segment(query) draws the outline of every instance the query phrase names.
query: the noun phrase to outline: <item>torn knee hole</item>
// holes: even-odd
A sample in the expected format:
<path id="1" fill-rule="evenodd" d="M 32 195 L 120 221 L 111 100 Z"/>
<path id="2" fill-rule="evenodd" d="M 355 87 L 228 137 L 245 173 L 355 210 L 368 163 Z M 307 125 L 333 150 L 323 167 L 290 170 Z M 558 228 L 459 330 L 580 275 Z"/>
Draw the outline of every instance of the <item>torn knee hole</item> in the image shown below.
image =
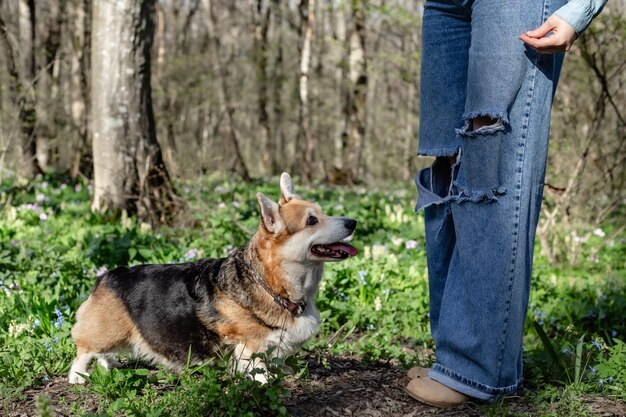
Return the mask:
<path id="1" fill-rule="evenodd" d="M 463 128 L 457 129 L 457 133 L 461 136 L 472 137 L 478 135 L 492 134 L 506 129 L 505 124 L 508 123 L 508 118 L 506 112 L 496 112 L 492 113 L 486 112 L 478 112 L 476 113 L 468 113 L 463 116 L 464 122 L 465 122 Z"/>
<path id="2" fill-rule="evenodd" d="M 492 126 L 498 123 L 499 119 L 494 118 L 487 116 L 481 116 L 475 118 L 471 120 L 472 130 L 475 131 L 487 126 Z"/>

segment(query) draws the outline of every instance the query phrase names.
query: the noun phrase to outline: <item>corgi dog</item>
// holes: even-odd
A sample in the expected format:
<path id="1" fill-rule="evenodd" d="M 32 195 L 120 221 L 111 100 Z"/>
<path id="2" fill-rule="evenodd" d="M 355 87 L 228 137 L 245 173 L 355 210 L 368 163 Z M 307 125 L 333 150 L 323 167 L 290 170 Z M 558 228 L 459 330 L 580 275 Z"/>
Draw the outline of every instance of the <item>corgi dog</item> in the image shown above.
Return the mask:
<path id="1" fill-rule="evenodd" d="M 84 383 L 90 361 L 94 358 L 107 369 L 121 365 L 115 361 L 115 353 L 128 352 L 143 359 L 162 364 L 175 371 L 181 371 L 188 362 L 199 363 L 227 350 L 232 350 L 235 369 L 251 374 L 254 379 L 267 383 L 266 367 L 255 354 L 264 353 L 270 349 L 273 356 L 284 356 L 296 350 L 318 331 L 320 319 L 315 300 L 325 263 L 344 260 L 357 254 L 357 249 L 343 240 L 353 235 L 358 221 L 354 219 L 326 216 L 317 204 L 305 201 L 294 194 L 291 177 L 285 172 L 280 177 L 280 199 L 278 203 L 259 193 L 260 220 L 258 230 L 245 246 L 220 259 L 203 259 L 190 263 L 119 267 L 99 277 L 91 294 L 78 310 L 71 333 L 78 352 L 69 372 L 69 383 Z"/>

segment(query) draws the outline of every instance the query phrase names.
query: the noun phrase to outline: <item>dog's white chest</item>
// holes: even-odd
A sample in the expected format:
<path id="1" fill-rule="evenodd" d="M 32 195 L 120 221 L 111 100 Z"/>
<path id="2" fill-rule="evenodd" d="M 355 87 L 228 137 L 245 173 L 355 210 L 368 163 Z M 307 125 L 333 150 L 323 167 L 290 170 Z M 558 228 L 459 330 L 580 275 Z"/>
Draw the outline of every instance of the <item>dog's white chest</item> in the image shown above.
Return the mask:
<path id="1" fill-rule="evenodd" d="M 265 340 L 266 348 L 277 347 L 275 354 L 280 356 L 289 354 L 298 349 L 303 344 L 317 333 L 319 329 L 320 319 L 318 310 L 312 305 L 308 305 L 302 315 L 294 320 L 292 324 L 285 329 L 275 330 L 270 333 Z"/>

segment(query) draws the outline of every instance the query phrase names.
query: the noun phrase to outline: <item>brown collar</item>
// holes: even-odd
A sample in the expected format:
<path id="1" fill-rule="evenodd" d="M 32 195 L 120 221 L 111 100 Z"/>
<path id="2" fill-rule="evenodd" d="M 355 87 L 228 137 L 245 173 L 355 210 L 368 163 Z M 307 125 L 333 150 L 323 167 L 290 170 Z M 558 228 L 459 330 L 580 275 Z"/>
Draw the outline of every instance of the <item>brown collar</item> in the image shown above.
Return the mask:
<path id="1" fill-rule="evenodd" d="M 280 295 L 275 293 L 266 281 L 255 271 L 251 269 L 252 275 L 257 283 L 273 298 L 274 302 L 289 312 L 292 316 L 296 317 L 300 316 L 303 312 L 306 306 L 306 302 L 304 301 L 297 303 L 292 302 L 291 300 Z"/>

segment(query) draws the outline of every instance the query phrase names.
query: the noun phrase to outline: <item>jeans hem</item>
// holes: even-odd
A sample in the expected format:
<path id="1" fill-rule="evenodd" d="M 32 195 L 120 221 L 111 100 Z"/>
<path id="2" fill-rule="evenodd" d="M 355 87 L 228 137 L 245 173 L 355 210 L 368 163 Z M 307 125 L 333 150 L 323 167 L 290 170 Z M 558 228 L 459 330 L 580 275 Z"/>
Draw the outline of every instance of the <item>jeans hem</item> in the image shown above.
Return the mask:
<path id="1" fill-rule="evenodd" d="M 493 402 L 501 397 L 513 394 L 516 392 L 521 383 L 520 379 L 515 385 L 499 388 L 492 387 L 475 381 L 465 377 L 439 364 L 434 364 L 431 371 L 427 374 L 430 378 L 448 387 L 471 397 L 489 402 Z"/>
<path id="2" fill-rule="evenodd" d="M 424 149 L 420 148 L 415 155 L 419 156 L 423 156 L 444 157 L 452 157 L 457 155 L 461 146 L 451 146 L 445 147 Z"/>

